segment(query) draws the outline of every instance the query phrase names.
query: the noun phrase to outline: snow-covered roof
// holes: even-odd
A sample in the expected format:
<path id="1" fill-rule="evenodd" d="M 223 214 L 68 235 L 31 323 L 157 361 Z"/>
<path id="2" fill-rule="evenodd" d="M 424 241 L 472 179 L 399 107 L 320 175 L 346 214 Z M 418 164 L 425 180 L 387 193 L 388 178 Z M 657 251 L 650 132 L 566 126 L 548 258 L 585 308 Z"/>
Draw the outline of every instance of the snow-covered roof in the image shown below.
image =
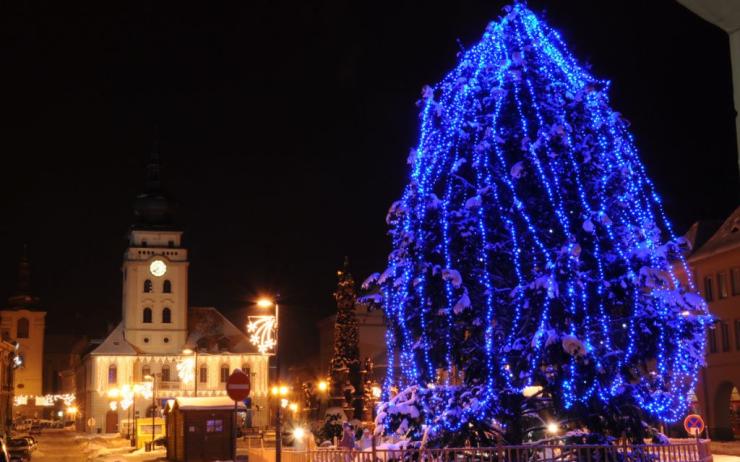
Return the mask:
<path id="1" fill-rule="evenodd" d="M 230 410 L 234 408 L 234 401 L 225 396 L 220 396 L 218 397 L 180 397 L 176 398 L 176 406 L 181 410 Z M 238 402 L 237 405 L 240 410 L 244 410 L 246 408 L 243 402 Z"/>
<path id="2" fill-rule="evenodd" d="M 201 351 L 216 353 L 220 352 L 241 353 L 257 353 L 256 349 L 250 342 L 244 331 L 238 328 L 213 307 L 190 307 L 188 321 L 188 329 L 189 333 L 186 343 L 187 348 L 197 348 Z"/>
<path id="3" fill-rule="evenodd" d="M 93 350 L 90 354 L 95 355 L 135 355 L 139 352 L 130 343 L 125 340 L 123 333 L 123 323 L 119 323 L 99 346 Z"/>
<path id="4" fill-rule="evenodd" d="M 740 206 L 734 210 L 734 211 L 711 237 L 692 254 L 688 257 L 690 262 L 694 262 L 711 256 L 740 246 Z"/>

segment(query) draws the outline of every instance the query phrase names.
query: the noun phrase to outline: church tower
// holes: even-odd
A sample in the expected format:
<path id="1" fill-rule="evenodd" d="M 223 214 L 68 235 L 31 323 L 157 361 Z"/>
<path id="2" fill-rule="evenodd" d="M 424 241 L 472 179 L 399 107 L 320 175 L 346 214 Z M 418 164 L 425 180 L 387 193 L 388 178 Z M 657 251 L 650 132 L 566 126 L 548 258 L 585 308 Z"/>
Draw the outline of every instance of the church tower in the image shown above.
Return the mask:
<path id="1" fill-rule="evenodd" d="M 2 333 L 3 339 L 17 342 L 19 346 L 19 354 L 22 359 L 21 367 L 15 371 L 15 395 L 42 395 L 44 337 L 46 312 L 40 308 L 40 299 L 34 295 L 31 289 L 31 266 L 24 247 L 24 252 L 19 263 L 18 283 L 15 293 L 8 298 L 7 308 L 0 312 L 0 329 Z"/>
<path id="2" fill-rule="evenodd" d="M 130 229 L 128 236 L 128 247 L 124 254 L 122 272 L 123 282 L 122 313 L 124 338 L 142 353 L 179 354 L 184 348 L 187 338 L 188 276 L 188 252 L 182 245 L 182 232 L 174 223 L 174 203 L 161 191 L 160 168 L 158 150 L 155 144 L 147 169 L 145 192 L 137 196 L 134 205 L 135 223 Z"/>

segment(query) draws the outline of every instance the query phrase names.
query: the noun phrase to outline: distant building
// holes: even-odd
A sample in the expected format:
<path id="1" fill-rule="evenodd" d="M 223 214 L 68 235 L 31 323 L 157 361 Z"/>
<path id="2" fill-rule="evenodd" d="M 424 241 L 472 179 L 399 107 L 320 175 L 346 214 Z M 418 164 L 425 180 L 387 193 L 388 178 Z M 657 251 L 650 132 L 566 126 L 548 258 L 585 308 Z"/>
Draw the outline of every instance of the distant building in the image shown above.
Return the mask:
<path id="1" fill-rule="evenodd" d="M 194 308 L 188 306 L 188 249 L 183 246 L 182 231 L 173 224 L 174 205 L 160 190 L 158 157 L 154 154 L 147 168 L 147 187 L 145 193 L 138 196 L 134 208 L 136 220 L 128 235 L 128 246 L 124 253 L 122 269 L 123 288 L 122 299 L 122 320 L 101 343 L 84 356 L 76 378 L 78 407 L 82 414 L 78 420 L 79 430 L 117 432 L 120 424 L 133 413 L 142 416 L 161 413 L 169 400 L 185 396 L 224 396 L 226 380 L 234 369 L 241 368 L 251 376 L 252 404 L 266 410 L 254 413 L 253 423 L 258 426 L 267 424 L 268 355 L 258 354 L 243 331 L 237 328 L 214 308 Z M 124 397 L 126 390 L 151 384 L 154 377 L 154 400 L 143 392 L 129 402 Z"/>
<path id="2" fill-rule="evenodd" d="M 43 367 L 45 320 L 46 312 L 40 308 L 40 299 L 31 293 L 31 272 L 30 263 L 24 252 L 19 265 L 19 276 L 17 289 L 15 294 L 9 297 L 6 309 L 0 311 L 0 331 L 3 340 L 19 343 L 18 353 L 22 364 L 15 372 L 15 395 L 41 395 L 43 388 Z"/>
<path id="3" fill-rule="evenodd" d="M 75 378 L 75 369 L 80 366 L 83 353 L 88 344 L 88 339 L 77 335 L 57 334 L 47 334 L 44 347 L 43 394 L 57 394 L 75 393 L 76 389 Z"/>
<path id="4" fill-rule="evenodd" d="M 740 436 L 740 347 L 740 206 L 718 227 L 710 223 L 695 223 L 686 235 L 694 249 L 687 258 L 696 286 L 708 302 L 710 311 L 717 319 L 715 326 L 708 333 L 707 366 L 702 370 L 697 390 L 698 410 L 705 418 L 710 430 L 710 436 L 715 439 L 731 439 L 733 434 Z"/>

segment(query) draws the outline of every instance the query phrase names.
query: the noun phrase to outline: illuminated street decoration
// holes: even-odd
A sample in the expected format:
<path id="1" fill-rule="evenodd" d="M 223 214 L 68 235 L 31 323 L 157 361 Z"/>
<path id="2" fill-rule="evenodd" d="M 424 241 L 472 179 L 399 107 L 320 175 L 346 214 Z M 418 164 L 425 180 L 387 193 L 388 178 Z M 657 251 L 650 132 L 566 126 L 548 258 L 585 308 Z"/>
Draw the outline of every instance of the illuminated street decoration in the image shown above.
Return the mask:
<path id="1" fill-rule="evenodd" d="M 248 318 L 247 333 L 250 334 L 249 340 L 252 345 L 256 346 L 258 350 L 262 355 L 274 349 L 276 344 L 275 331 L 275 322 L 276 320 L 274 316 L 249 316 Z"/>
<path id="2" fill-rule="evenodd" d="M 384 425 L 389 431 L 409 427 L 411 436 L 419 439 L 425 424 L 431 439 L 466 431 L 482 422 L 502 421 L 520 411 L 505 408 L 523 398 L 542 401 L 556 417 L 597 411 L 606 406 L 621 406 L 670 423 L 684 415 L 703 360 L 706 328 L 712 320 L 692 281 L 681 283 L 680 274 L 691 274 L 683 258 L 684 247 L 664 213 L 660 199 L 641 162 L 627 122 L 609 106 L 609 81 L 597 79 L 570 53 L 561 36 L 521 3 L 506 8 L 501 18 L 489 24 L 481 40 L 460 53 L 458 64 L 439 84 L 422 90 L 419 142 L 409 155 L 410 179 L 400 199 L 391 205 L 387 218 L 394 246 L 384 273 L 371 276 L 362 287 L 374 290 L 365 301 L 382 305 L 388 322 L 386 341 L 389 354 L 383 399 L 387 400 Z M 411 415 L 394 412 L 402 398 L 419 406 Z M 394 384 L 402 390 L 394 402 L 388 392 Z"/>
<path id="3" fill-rule="evenodd" d="M 194 381 L 195 369 L 195 362 L 194 358 L 190 357 L 181 360 L 177 362 L 176 367 L 177 373 L 180 381 L 186 384 L 192 383 Z"/>
<path id="4" fill-rule="evenodd" d="M 62 401 L 64 405 L 68 407 L 75 402 L 75 393 L 68 393 L 66 394 L 52 394 L 33 396 L 35 395 L 15 395 L 13 402 L 14 406 L 18 406 L 27 405 L 29 400 L 33 399 L 36 406 L 41 406 L 46 407 L 53 406 L 58 401 Z"/>

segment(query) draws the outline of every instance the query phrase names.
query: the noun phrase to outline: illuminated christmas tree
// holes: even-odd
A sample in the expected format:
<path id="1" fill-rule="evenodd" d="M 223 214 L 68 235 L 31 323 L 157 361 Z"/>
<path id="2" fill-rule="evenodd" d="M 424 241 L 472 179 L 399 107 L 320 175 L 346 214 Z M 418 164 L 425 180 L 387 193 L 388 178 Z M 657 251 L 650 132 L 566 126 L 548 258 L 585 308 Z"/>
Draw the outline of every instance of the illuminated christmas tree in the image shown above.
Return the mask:
<path id="1" fill-rule="evenodd" d="M 357 299 L 354 279 L 349 271 L 349 260 L 345 259 L 343 270 L 337 270 L 338 284 L 334 297 L 337 304 L 337 312 L 334 329 L 334 348 L 330 366 L 332 406 L 339 407 L 351 406 L 361 418 L 363 403 L 361 397 L 364 393 L 362 389 L 361 367 L 359 352 L 359 336 L 357 320 L 355 314 L 355 307 Z"/>
<path id="2" fill-rule="evenodd" d="M 681 240 L 676 239 L 658 196 L 641 163 L 627 123 L 609 106 L 609 82 L 593 77 L 568 50 L 561 37 L 519 2 L 488 26 L 480 42 L 460 54 L 458 64 L 438 85 L 422 89 L 419 143 L 409 156 L 410 180 L 401 198 L 391 206 L 388 217 L 393 243 L 386 271 L 367 280 L 365 287 L 378 286 L 380 295 L 373 296 L 384 308 L 388 322 L 389 372 L 400 368 L 401 376 L 387 375 L 384 396 L 395 385 L 402 393 L 381 406 L 378 421 L 381 431 L 403 433 L 420 440 L 426 423 L 429 445 L 488 444 L 500 439 L 513 444 L 542 434 L 551 418 L 551 431 L 586 428 L 594 435 L 629 436 L 637 441 L 646 434 L 643 420 L 675 421 L 685 413 L 704 355 L 704 333 L 709 320 L 705 304 L 692 286 L 680 283 L 676 271 L 686 271 Z M 399 364 L 392 364 L 395 350 Z"/>

